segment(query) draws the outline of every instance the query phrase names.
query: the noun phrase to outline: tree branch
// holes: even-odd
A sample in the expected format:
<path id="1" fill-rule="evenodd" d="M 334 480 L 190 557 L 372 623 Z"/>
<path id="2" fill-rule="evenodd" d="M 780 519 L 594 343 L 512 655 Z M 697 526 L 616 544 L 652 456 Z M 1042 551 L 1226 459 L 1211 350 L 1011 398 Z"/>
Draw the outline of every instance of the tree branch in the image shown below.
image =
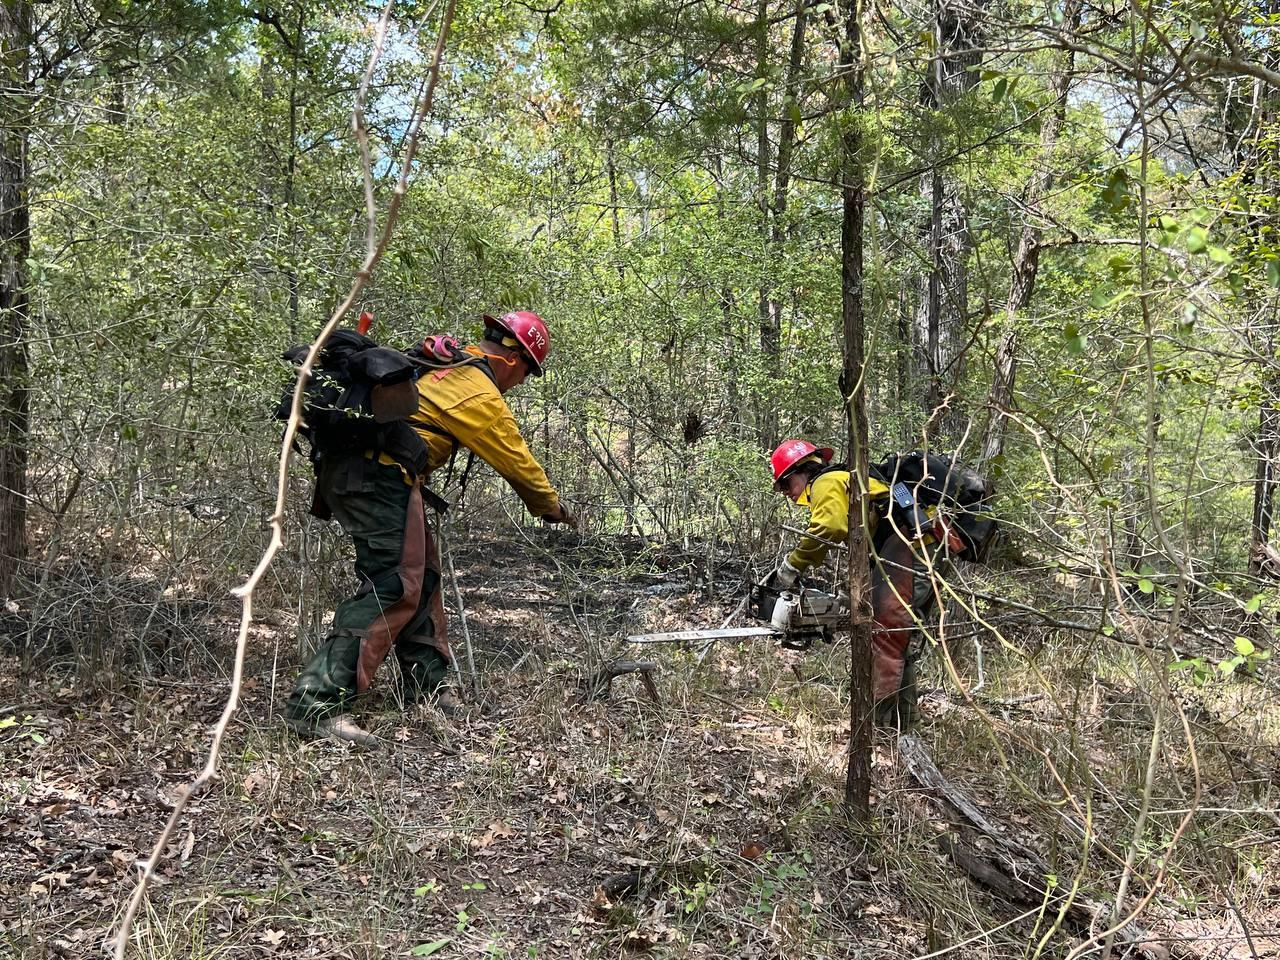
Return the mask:
<path id="1" fill-rule="evenodd" d="M 252 603 L 254 592 L 284 542 L 284 520 L 287 498 L 287 479 L 293 444 L 299 428 L 304 391 L 314 363 L 326 341 L 352 307 L 369 280 L 392 235 L 405 194 L 423 122 L 431 110 L 440 67 L 457 0 L 447 0 L 423 95 L 417 103 L 408 138 L 400 176 L 386 213 L 386 221 L 378 241 L 370 247 L 348 293 L 319 334 L 298 371 L 290 416 L 282 442 L 277 477 L 276 507 L 271 520 L 272 536 L 264 553 L 244 584 L 232 592 L 241 598 L 242 610 L 229 694 L 222 715 L 215 726 L 207 760 L 197 777 L 181 793 L 144 866 L 114 939 L 114 960 L 125 960 L 132 925 L 172 835 L 191 799 L 202 791 L 216 775 L 220 749 L 239 701 L 250 624 L 253 618 Z M 364 105 L 358 101 L 354 110 L 360 114 Z M 380 53 L 380 46 L 375 43 L 374 61 Z"/>

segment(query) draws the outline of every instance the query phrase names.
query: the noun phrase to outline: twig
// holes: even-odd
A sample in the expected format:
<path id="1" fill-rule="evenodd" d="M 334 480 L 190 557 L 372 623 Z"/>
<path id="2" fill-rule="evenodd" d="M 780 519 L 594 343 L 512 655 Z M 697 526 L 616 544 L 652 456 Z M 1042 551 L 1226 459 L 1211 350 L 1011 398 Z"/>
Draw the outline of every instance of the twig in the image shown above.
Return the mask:
<path id="1" fill-rule="evenodd" d="M 612 681 L 622 675 L 635 672 L 639 673 L 647 694 L 654 703 L 661 702 L 652 674 L 659 668 L 654 661 L 640 661 L 622 660 L 609 663 L 583 682 L 582 687 L 582 698 L 584 702 L 597 699 L 607 695 L 611 690 Z"/>
<path id="2" fill-rule="evenodd" d="M 814 534 L 806 530 L 795 527 L 785 524 L 781 524 L 781 529 L 785 531 L 806 537 L 829 547 L 839 550 L 847 550 L 848 548 L 846 543 L 830 540 Z"/>
<path id="3" fill-rule="evenodd" d="M 407 187 L 422 123 L 431 109 L 440 66 L 457 0 L 447 0 L 425 88 L 415 110 L 399 180 L 387 209 L 386 220 L 379 240 L 369 249 L 347 295 L 312 344 L 297 374 L 290 415 L 281 445 L 277 477 L 276 505 L 271 520 L 271 538 L 261 558 L 243 585 L 232 592 L 241 599 L 242 608 L 230 688 L 223 712 L 214 728 L 207 760 L 197 777 L 179 795 L 170 816 L 142 870 L 115 937 L 113 952 L 115 960 L 124 960 L 133 924 L 159 862 L 188 803 L 214 778 L 221 745 L 239 701 L 254 591 L 285 541 L 283 528 L 286 505 L 288 471 L 294 442 L 300 425 L 304 389 L 315 361 L 328 338 L 349 311 L 367 283 L 390 240 Z M 372 57 L 375 63 L 381 52 L 380 42 L 376 42 Z M 356 111 L 364 110 L 358 94 Z M 357 127 L 357 136 L 361 135 L 362 127 Z"/>
<path id="4" fill-rule="evenodd" d="M 738 605 L 721 624 L 720 629 L 727 629 L 733 620 L 745 610 L 750 598 L 749 591 L 740 601 Z M 707 655 L 717 641 L 713 639 L 704 644 L 699 652 L 694 669 L 700 667 Z"/>
<path id="5" fill-rule="evenodd" d="M 617 463 L 607 445 L 596 429 L 592 426 L 592 432 L 609 462 L 613 467 L 626 481 L 636 496 L 646 507 L 665 536 L 670 540 L 677 539 L 667 527 L 658 511 L 648 501 L 628 473 Z"/>
<path id="6" fill-rule="evenodd" d="M 445 557 L 462 627 L 463 641 L 465 646 L 469 686 L 473 696 L 478 694 L 478 678 L 474 662 L 473 647 L 470 636 L 465 607 L 452 555 L 451 538 L 445 533 L 446 519 L 442 518 L 439 531 L 441 543 L 441 551 Z"/>

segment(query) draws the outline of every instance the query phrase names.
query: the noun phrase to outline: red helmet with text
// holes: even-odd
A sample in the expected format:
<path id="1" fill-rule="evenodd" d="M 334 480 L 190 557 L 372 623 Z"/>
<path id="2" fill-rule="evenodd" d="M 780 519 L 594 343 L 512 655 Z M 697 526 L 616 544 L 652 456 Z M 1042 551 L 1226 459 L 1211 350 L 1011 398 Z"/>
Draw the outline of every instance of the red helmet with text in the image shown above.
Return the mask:
<path id="1" fill-rule="evenodd" d="M 541 377 L 550 346 L 549 332 L 543 320 L 535 313 L 528 311 L 515 311 L 505 314 L 499 318 L 488 316 L 484 318 L 486 327 L 503 331 L 515 340 L 530 362 L 532 374 Z"/>
<path id="2" fill-rule="evenodd" d="M 776 486 L 797 466 L 815 456 L 821 459 L 822 463 L 829 463 L 835 453 L 830 447 L 820 448 L 805 440 L 794 438 L 785 441 L 774 450 L 771 457 L 771 463 Z"/>

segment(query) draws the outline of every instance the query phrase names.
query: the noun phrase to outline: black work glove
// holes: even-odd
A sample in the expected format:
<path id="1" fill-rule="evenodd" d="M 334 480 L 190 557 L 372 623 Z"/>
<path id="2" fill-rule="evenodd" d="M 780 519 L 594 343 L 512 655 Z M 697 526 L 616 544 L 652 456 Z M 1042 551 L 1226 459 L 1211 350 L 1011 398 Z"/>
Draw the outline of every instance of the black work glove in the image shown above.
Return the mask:
<path id="1" fill-rule="evenodd" d="M 559 523 L 564 524 L 570 528 L 576 530 L 579 524 L 577 517 L 570 512 L 562 501 L 557 506 L 556 511 L 550 514 L 544 515 L 543 519 L 551 523 Z"/>

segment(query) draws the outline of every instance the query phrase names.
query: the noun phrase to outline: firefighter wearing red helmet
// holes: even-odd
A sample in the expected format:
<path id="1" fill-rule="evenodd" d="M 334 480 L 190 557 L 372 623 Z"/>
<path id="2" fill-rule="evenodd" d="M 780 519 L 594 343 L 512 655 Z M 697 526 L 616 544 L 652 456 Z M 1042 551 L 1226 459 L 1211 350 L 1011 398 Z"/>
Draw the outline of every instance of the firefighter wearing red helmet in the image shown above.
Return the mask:
<path id="1" fill-rule="evenodd" d="M 443 686 L 452 660 L 441 593 L 441 575 L 437 552 L 423 510 L 424 493 L 419 481 L 453 463 L 462 447 L 488 464 L 513 487 L 531 513 L 553 523 L 577 524 L 522 436 L 504 395 L 531 375 L 542 376 L 551 344 L 546 324 L 535 312 L 517 311 L 498 317 L 485 316 L 482 341 L 460 349 L 449 339 L 458 362 L 425 370 L 417 379 L 418 409 L 408 422 L 426 449 L 424 474 L 415 476 L 393 452 L 356 451 L 317 463 L 317 491 L 354 542 L 361 591 L 338 606 L 330 634 L 300 676 L 286 706 L 286 721 L 299 733 L 329 735 L 359 743 L 377 742 L 346 715 L 354 699 L 368 690 L 375 672 L 393 650 L 398 660 L 406 704 L 433 696 L 445 713 L 458 712 L 452 697 Z"/>
<path id="2" fill-rule="evenodd" d="M 914 657 L 908 654 L 920 623 L 933 604 L 935 594 L 920 553 L 933 543 L 928 536 L 908 542 L 891 523 L 883 520 L 891 504 L 889 486 L 870 476 L 867 494 L 869 526 L 867 533 L 872 548 L 871 569 L 873 666 L 872 675 L 876 722 L 883 726 L 900 727 L 912 722 L 916 700 Z M 845 543 L 848 533 L 853 476 L 844 464 L 831 464 L 834 452 L 801 439 L 788 439 L 776 448 L 771 459 L 776 490 L 811 511 L 806 534 L 772 575 L 771 582 L 790 588 L 803 573 L 824 561 L 832 543 Z"/>
<path id="3" fill-rule="evenodd" d="M 529 311 L 514 311 L 506 314 L 500 318 L 484 317 L 489 328 L 504 334 L 500 342 L 505 342 L 510 346 L 517 345 L 530 364 L 530 372 L 535 376 L 542 376 L 543 366 L 550 348 L 550 338 L 545 324 L 537 314 Z"/>

